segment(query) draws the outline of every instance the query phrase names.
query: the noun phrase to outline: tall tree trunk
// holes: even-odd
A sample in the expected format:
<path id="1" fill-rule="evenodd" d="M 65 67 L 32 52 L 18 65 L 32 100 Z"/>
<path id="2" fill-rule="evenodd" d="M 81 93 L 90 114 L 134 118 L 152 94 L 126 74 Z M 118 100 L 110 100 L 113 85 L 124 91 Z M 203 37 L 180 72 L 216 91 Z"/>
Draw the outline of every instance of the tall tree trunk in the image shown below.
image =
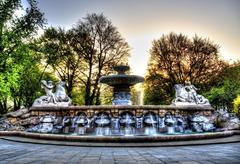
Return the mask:
<path id="1" fill-rule="evenodd" d="M 90 98 L 91 100 L 91 87 L 92 73 L 92 64 L 90 61 L 89 66 L 89 72 L 86 85 L 85 94 L 85 105 L 92 105 L 91 102 Z"/>
<path id="2" fill-rule="evenodd" d="M 96 100 L 95 105 L 100 105 L 101 104 L 100 97 L 100 87 L 98 87 L 96 95 Z"/>
<path id="3" fill-rule="evenodd" d="M 99 67 L 98 70 L 99 68 L 98 73 L 94 84 L 93 89 L 90 100 L 91 100 L 91 105 L 94 104 L 94 99 L 96 98 L 95 104 L 97 105 L 97 101 L 100 101 L 98 100 L 97 99 L 98 94 L 97 96 L 98 92 L 97 94 L 98 91 L 98 87 L 99 89 L 98 85 L 99 79 L 101 75 L 101 72 L 102 68 L 100 65 Z M 100 92 L 99 95 L 100 97 Z"/>
<path id="4" fill-rule="evenodd" d="M 47 67 L 48 67 L 48 64 L 46 64 L 40 76 L 39 81 L 39 83 L 42 79 Z"/>
<path id="5" fill-rule="evenodd" d="M 4 106 L 2 101 L 0 101 L 0 114 L 3 114 L 4 112 Z"/>
<path id="6" fill-rule="evenodd" d="M 72 98 L 72 97 L 73 83 L 71 79 L 68 83 L 67 89 L 67 93 L 70 98 Z"/>
<path id="7" fill-rule="evenodd" d="M 16 111 L 17 109 L 16 110 L 17 106 L 17 101 L 15 97 L 13 100 L 14 106 L 13 107 L 13 111 Z"/>
<path id="8" fill-rule="evenodd" d="M 21 98 L 14 98 L 13 102 L 14 101 L 13 111 L 15 111 L 19 109 L 20 109 L 21 105 Z"/>
<path id="9" fill-rule="evenodd" d="M 7 113 L 8 109 L 7 108 L 7 98 L 4 98 L 4 99 L 0 101 L 0 113 L 3 114 Z"/>
<path id="10" fill-rule="evenodd" d="M 4 47 L 2 43 L 3 39 L 3 23 L 0 23 L 0 54 L 2 54 L 4 49 Z"/>
<path id="11" fill-rule="evenodd" d="M 96 97 L 98 85 L 98 82 L 96 82 L 100 79 L 98 78 L 97 78 L 94 84 L 92 93 L 90 97 L 90 101 L 92 106 L 94 104 L 94 100 Z M 95 101 L 95 103 L 96 103 L 96 102 Z"/>

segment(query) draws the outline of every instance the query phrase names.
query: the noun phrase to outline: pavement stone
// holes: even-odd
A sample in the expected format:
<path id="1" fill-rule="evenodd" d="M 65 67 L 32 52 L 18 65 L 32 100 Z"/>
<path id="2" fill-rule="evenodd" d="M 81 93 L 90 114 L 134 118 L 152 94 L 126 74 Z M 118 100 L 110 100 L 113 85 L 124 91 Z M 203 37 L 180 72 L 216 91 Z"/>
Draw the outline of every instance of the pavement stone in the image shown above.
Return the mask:
<path id="1" fill-rule="evenodd" d="M 189 146 L 165 147 L 102 147 L 84 147 L 64 146 L 48 145 L 24 143 L 2 140 L 4 139 L 0 139 L 0 164 L 25 164 L 29 163 L 38 164 L 60 163 L 81 164 L 143 164 L 215 164 L 240 164 L 240 142 L 236 143 L 220 144 Z"/>

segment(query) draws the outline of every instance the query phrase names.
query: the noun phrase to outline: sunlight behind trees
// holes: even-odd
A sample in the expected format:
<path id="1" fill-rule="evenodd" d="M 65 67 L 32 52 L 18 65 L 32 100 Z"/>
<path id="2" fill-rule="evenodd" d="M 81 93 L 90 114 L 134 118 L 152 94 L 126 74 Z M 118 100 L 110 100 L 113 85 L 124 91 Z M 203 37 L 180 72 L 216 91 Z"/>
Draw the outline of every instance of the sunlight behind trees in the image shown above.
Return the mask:
<path id="1" fill-rule="evenodd" d="M 35 0 L 28 0 L 28 8 L 21 8 L 21 0 L 4 0 L 0 2 L 0 113 L 2 114 L 12 110 L 16 110 L 23 106 L 30 107 L 35 98 L 43 94 L 39 84 L 42 79 L 51 80 L 55 83 L 59 80 L 66 81 L 66 89 L 69 95 L 73 100 L 73 105 L 78 105 L 82 104 L 89 105 L 111 104 L 112 92 L 110 87 L 103 85 L 99 85 L 99 78 L 105 75 L 114 74 L 112 66 L 122 63 L 129 63 L 135 67 L 131 70 L 133 74 L 137 71 L 142 75 L 144 74 L 143 70 L 144 65 L 140 60 L 145 59 L 144 63 L 148 63 L 147 73 L 145 78 L 144 93 L 141 92 L 141 87 L 133 89 L 133 95 L 132 99 L 135 104 L 142 104 L 140 97 L 144 96 L 144 100 L 145 104 L 170 104 L 174 94 L 173 85 L 177 83 L 185 84 L 188 80 L 201 89 L 201 93 L 209 98 L 214 108 L 226 107 L 230 110 L 238 111 L 239 105 L 240 86 L 239 82 L 239 62 L 233 63 L 228 63 L 221 58 L 219 51 L 221 45 L 215 44 L 215 40 L 206 39 L 197 34 L 190 38 L 186 35 L 173 33 L 167 33 L 150 43 L 146 44 L 146 39 L 157 38 L 164 32 L 159 29 L 159 33 L 152 32 L 142 35 L 142 40 L 134 39 L 130 40 L 130 45 L 124 37 L 126 33 L 120 33 L 121 29 L 113 25 L 111 18 L 102 14 L 90 13 L 85 13 L 85 16 L 76 21 L 74 26 L 68 29 L 64 29 L 64 26 L 44 28 L 47 24 L 43 14 L 39 9 Z M 133 58 L 129 62 L 130 52 L 136 53 L 143 48 L 147 48 L 148 44 L 152 45 L 151 49 L 141 53 L 140 56 Z M 137 44 L 140 50 L 132 50 L 131 44 Z M 40 29 L 44 31 L 42 35 L 37 35 Z M 135 31 L 143 30 L 143 26 Z M 13 14 L 21 10 L 20 14 Z M 148 62 L 148 55 L 150 58 Z"/>
<path id="2" fill-rule="evenodd" d="M 180 34 L 171 33 L 167 35 L 163 35 L 160 39 L 153 41 L 153 45 L 150 51 L 150 61 L 148 67 L 148 73 L 145 79 L 145 92 L 145 103 L 156 104 L 167 103 L 167 104 L 171 103 L 172 98 L 174 94 L 174 84 L 184 84 L 189 81 L 205 90 L 218 74 L 220 74 L 227 65 L 223 61 L 219 59 L 219 47 L 213 43 L 209 40 L 198 37 L 197 35 L 191 39 L 184 35 Z"/>
<path id="3" fill-rule="evenodd" d="M 39 44 L 43 46 L 43 55 L 46 59 L 48 64 L 53 68 L 60 80 L 66 81 L 68 94 L 72 97 L 72 93 L 73 89 L 82 90 L 84 95 L 84 104 L 86 105 L 101 104 L 100 95 L 101 89 L 98 84 L 99 78 L 104 75 L 109 75 L 112 71 L 112 66 L 116 65 L 119 63 L 126 63 L 129 56 L 129 47 L 126 41 L 121 36 L 117 30 L 107 18 L 102 14 L 99 15 L 95 14 L 88 14 L 84 19 L 80 20 L 72 29 L 65 31 L 61 28 L 48 28 L 40 39 Z"/>

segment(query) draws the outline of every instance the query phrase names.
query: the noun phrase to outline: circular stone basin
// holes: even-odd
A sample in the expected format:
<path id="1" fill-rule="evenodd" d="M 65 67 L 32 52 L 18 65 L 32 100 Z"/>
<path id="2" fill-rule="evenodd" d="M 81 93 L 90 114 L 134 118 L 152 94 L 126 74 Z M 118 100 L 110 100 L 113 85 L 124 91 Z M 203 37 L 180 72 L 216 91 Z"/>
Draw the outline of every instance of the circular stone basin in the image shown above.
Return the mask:
<path id="1" fill-rule="evenodd" d="M 87 118 L 97 118 L 93 121 L 96 121 L 101 124 L 112 124 L 107 127 L 96 127 L 101 129 L 105 132 L 111 130 L 111 134 L 100 133 L 103 135 L 95 136 L 93 127 L 82 127 L 76 130 L 81 131 L 86 130 L 86 133 L 68 132 L 65 134 L 60 133 L 56 134 L 48 133 L 44 134 L 40 133 L 18 132 L 0 132 L 0 136 L 17 136 L 22 137 L 33 138 L 37 140 L 46 140 L 49 144 L 53 141 L 62 141 L 74 144 L 81 144 L 85 142 L 88 147 L 90 142 L 94 142 L 92 146 L 96 143 L 103 143 L 100 145 L 104 145 L 108 144 L 110 146 L 112 145 L 125 146 L 121 143 L 130 143 L 135 147 L 137 142 L 139 145 L 150 145 L 154 146 L 156 142 L 161 143 L 175 141 L 181 141 L 192 142 L 193 145 L 198 140 L 232 136 L 233 135 L 237 135 L 236 138 L 240 134 L 239 131 L 224 131 L 191 133 L 187 132 L 183 134 L 182 132 L 172 133 L 168 133 L 160 131 L 153 134 L 150 128 L 154 130 L 155 126 L 150 127 L 146 127 L 145 132 L 141 126 L 137 127 L 138 121 L 143 123 L 143 115 L 147 116 L 149 113 L 149 116 L 146 122 L 150 123 L 154 123 L 155 118 L 152 116 L 157 115 L 159 119 L 164 115 L 166 115 L 168 119 L 166 123 L 170 125 L 174 122 L 171 118 L 169 113 L 175 114 L 179 117 L 181 113 L 187 115 L 191 115 L 195 113 L 210 114 L 212 113 L 214 109 L 208 106 L 180 106 L 164 105 L 154 106 L 150 105 L 140 106 L 126 106 L 76 106 L 62 107 L 58 106 L 40 107 L 33 107 L 29 110 L 32 116 L 43 116 L 48 114 L 53 115 L 59 117 L 65 117 L 64 121 L 70 120 L 68 116 L 64 116 L 67 114 L 71 117 L 82 116 L 87 116 Z M 136 126 L 135 129 L 139 129 L 130 133 L 125 127 L 119 127 L 119 119 L 124 118 L 128 120 L 132 120 L 133 115 Z M 162 128 L 159 120 L 159 127 L 157 128 Z M 164 128 L 165 132 L 166 131 L 168 127 Z M 188 141 L 190 140 L 196 140 L 194 141 Z M 97 122 L 92 122 L 93 124 Z"/>
<path id="2" fill-rule="evenodd" d="M 122 85 L 126 85 L 130 86 L 134 85 L 138 83 L 144 82 L 144 78 L 140 76 L 136 75 L 132 75 L 118 74 L 119 75 L 114 75 L 104 76 L 99 79 L 99 82 L 104 83 L 105 83 L 111 86 Z"/>
<path id="3" fill-rule="evenodd" d="M 240 131 L 234 130 L 236 131 L 227 131 L 211 133 L 184 134 L 180 135 L 168 135 L 146 136 L 114 136 L 116 137 L 108 136 L 81 136 L 71 135 L 49 134 L 41 134 L 25 132 L 17 131 L 0 131 L 1 138 L 5 138 L 11 140 L 18 140 L 15 136 L 22 137 L 32 139 L 34 143 L 44 143 L 50 144 L 54 144 L 54 141 L 58 141 L 63 144 L 69 144 L 77 146 L 123 146 L 169 146 L 180 145 L 184 142 L 181 141 L 187 141 L 182 145 L 188 145 L 190 142 L 190 145 L 203 144 L 210 144 L 215 143 L 218 141 L 215 139 L 219 138 L 228 137 L 224 138 L 222 143 L 233 142 L 240 142 Z M 231 136 L 235 136 L 235 140 L 227 140 Z M 27 142 L 27 139 L 19 139 L 20 141 Z M 167 143 L 164 145 L 165 141 Z M 13 136 L 15 137 L 11 138 Z"/>

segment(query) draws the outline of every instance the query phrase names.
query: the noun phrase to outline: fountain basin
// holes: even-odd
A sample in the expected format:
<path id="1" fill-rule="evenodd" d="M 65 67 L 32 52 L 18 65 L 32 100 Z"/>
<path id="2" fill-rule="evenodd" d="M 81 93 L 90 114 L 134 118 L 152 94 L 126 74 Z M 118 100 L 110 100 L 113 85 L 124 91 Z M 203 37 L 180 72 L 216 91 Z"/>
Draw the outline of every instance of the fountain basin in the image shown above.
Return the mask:
<path id="1" fill-rule="evenodd" d="M 17 131 L 0 131 L 0 138 L 12 140 L 17 141 L 38 143 L 51 144 L 69 145 L 76 146 L 135 146 L 133 147 L 140 146 L 167 146 L 186 145 L 209 144 L 221 143 L 236 142 L 240 141 L 240 130 L 233 130 L 231 131 L 227 131 L 211 133 L 190 134 L 172 135 L 148 136 L 125 136 L 127 137 L 119 136 L 101 136 L 97 137 L 93 136 L 82 136 L 64 135 L 42 134 L 25 132 Z M 16 138 L 20 136 L 22 138 Z M 232 140 L 231 137 L 235 137 Z M 218 139 L 222 141 L 218 142 Z"/>
<path id="2" fill-rule="evenodd" d="M 114 75 L 104 76 L 99 79 L 99 80 L 101 83 L 105 83 L 109 85 L 114 87 L 115 86 L 124 85 L 131 86 L 144 81 L 144 78 L 140 76 L 136 75 L 128 75 L 124 74 L 122 75 Z"/>
<path id="3" fill-rule="evenodd" d="M 40 107 L 34 107 L 30 108 L 31 117 L 53 117 L 54 122 L 54 126 L 52 126 L 52 133 L 59 132 L 61 124 L 63 128 L 62 132 L 66 134 L 86 135 L 99 136 L 103 135 L 106 136 L 153 136 L 165 134 L 171 129 L 171 134 L 175 133 L 191 133 L 196 131 L 203 132 L 215 131 L 215 127 L 211 123 L 205 122 L 192 122 L 193 118 L 197 117 L 204 118 L 212 115 L 213 108 L 206 106 L 189 106 L 157 105 L 129 106 L 130 105 L 120 106 L 116 105 L 112 106 L 78 106 L 60 107 L 56 106 Z M 40 122 L 39 131 L 35 127 L 26 130 L 29 132 L 41 132 L 46 127 Z M 80 125 L 77 120 L 79 120 L 79 113 L 81 113 L 81 119 L 84 119 L 86 123 Z M 71 119 L 65 123 L 66 118 Z M 194 125 L 194 131 L 190 128 Z"/>
<path id="4" fill-rule="evenodd" d="M 113 87 L 113 102 L 112 100 L 113 105 L 132 105 L 130 87 L 138 83 L 144 82 L 144 78 L 140 76 L 134 75 L 127 75 L 125 72 L 130 69 L 130 67 L 126 65 L 117 65 L 119 66 L 114 66 L 113 69 L 119 73 L 116 75 L 114 75 L 102 76 L 99 80 L 100 83 L 103 83 Z"/>
<path id="5" fill-rule="evenodd" d="M 193 144 L 196 142 L 201 142 L 198 140 L 204 140 L 216 138 L 229 137 L 234 135 L 239 136 L 239 131 L 234 130 L 230 131 L 200 132 L 184 132 L 170 133 L 166 132 L 169 128 L 177 129 L 164 121 L 159 122 L 162 118 L 162 116 L 167 116 L 171 113 L 176 116 L 175 126 L 182 125 L 182 123 L 177 123 L 180 118 L 180 115 L 187 116 L 198 113 L 204 116 L 211 116 L 214 110 L 210 107 L 204 106 L 190 106 L 156 105 L 145 105 L 143 106 L 77 106 L 61 107 L 57 106 L 31 107 L 30 112 L 31 116 L 42 116 L 71 117 L 82 117 L 81 119 L 87 119 L 88 123 L 84 122 L 81 126 L 76 126 L 76 131 L 68 132 L 63 131 L 57 134 L 53 131 L 44 133 L 40 132 L 39 133 L 10 131 L 0 132 L 0 136 L 22 137 L 35 140 L 34 142 L 47 142 L 50 144 L 57 142 L 63 142 L 64 144 L 69 141 L 74 145 L 91 146 L 86 143 L 92 143 L 92 146 L 125 146 L 121 143 L 130 143 L 126 146 L 153 146 L 162 145 L 163 142 L 167 142 L 171 144 L 177 143 L 179 141 L 189 142 Z M 120 122 L 121 118 L 126 119 L 129 126 L 121 125 Z M 161 132 L 162 124 L 165 124 L 165 132 Z M 96 120 L 100 121 L 100 126 L 96 125 Z M 133 126 L 130 119 L 134 118 L 134 124 Z M 105 117 L 105 113 L 110 117 Z M 108 125 L 105 126 L 106 120 Z M 129 112 L 129 116 L 125 114 Z M 201 126 L 201 122 L 195 122 L 200 124 Z M 109 119 L 111 122 L 109 125 Z M 194 140 L 192 142 L 188 140 Z M 94 131 L 98 133 L 93 133 Z M 136 145 L 135 143 L 140 143 Z M 156 145 L 152 143 L 157 143 Z"/>

